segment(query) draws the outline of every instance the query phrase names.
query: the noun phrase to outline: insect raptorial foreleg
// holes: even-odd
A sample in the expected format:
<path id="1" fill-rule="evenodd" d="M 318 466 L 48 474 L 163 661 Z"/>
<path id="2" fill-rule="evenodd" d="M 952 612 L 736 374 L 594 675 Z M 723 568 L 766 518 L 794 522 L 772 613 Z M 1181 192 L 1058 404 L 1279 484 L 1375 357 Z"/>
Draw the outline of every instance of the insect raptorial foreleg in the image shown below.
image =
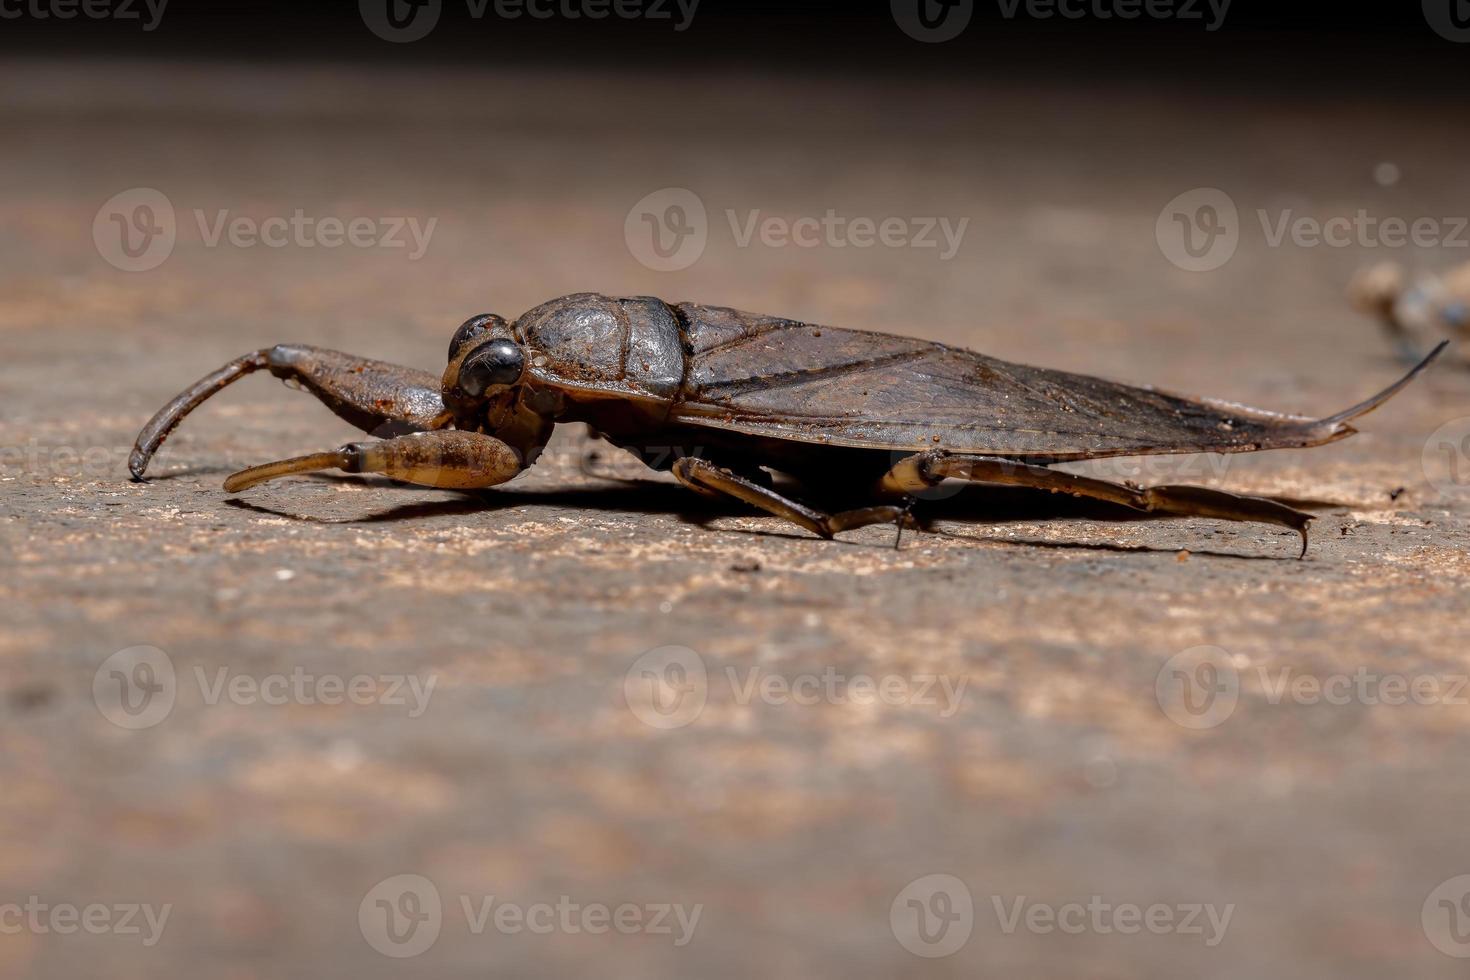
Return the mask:
<path id="1" fill-rule="evenodd" d="M 898 525 L 900 536 L 903 527 L 909 520 L 907 507 L 884 505 L 861 508 L 828 514 L 797 502 L 734 472 L 697 457 L 681 457 L 672 468 L 673 475 L 685 486 L 707 496 L 726 496 L 733 497 L 794 523 L 824 538 L 831 538 L 839 532 L 873 524 L 892 523 Z"/>
<path id="2" fill-rule="evenodd" d="M 1236 521 L 1273 523 L 1296 530 L 1302 537 L 1302 557 L 1307 551 L 1307 526 L 1314 516 L 1263 497 L 1246 496 L 1198 486 L 1174 485 L 1145 488 L 1119 484 L 1004 458 L 950 453 L 943 450 L 931 450 L 907 457 L 894 466 L 879 484 L 883 493 L 912 494 L 935 486 L 946 477 L 985 483 L 1025 486 L 1116 503 L 1140 511 Z"/>
<path id="3" fill-rule="evenodd" d="M 439 378 L 427 372 L 306 345 L 281 345 L 242 355 L 188 387 L 157 412 L 138 434 L 128 463 L 133 479 L 141 479 L 154 453 L 183 418 L 212 395 L 246 375 L 261 370 L 303 386 L 347 422 L 363 430 L 383 437 L 443 427 L 450 419 L 441 398 Z"/>
<path id="4" fill-rule="evenodd" d="M 485 434 L 456 430 L 438 430 L 407 435 L 376 442 L 353 443 L 331 451 L 258 465 L 232 474 L 224 482 L 225 491 L 236 492 L 282 476 L 336 468 L 351 473 L 380 473 L 396 480 L 424 486 L 461 490 L 491 487 L 508 481 L 525 469 L 520 455 L 506 443 Z"/>

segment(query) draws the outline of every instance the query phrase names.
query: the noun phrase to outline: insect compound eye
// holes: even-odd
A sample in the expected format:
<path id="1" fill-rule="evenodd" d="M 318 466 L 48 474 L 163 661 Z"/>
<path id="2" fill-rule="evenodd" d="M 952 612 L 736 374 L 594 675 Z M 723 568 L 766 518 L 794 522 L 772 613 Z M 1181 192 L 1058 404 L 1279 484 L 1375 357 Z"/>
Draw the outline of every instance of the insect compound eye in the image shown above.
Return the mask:
<path id="1" fill-rule="evenodd" d="M 520 347 L 512 341 L 504 339 L 495 339 L 484 344 L 469 355 L 461 365 L 458 376 L 458 385 L 461 390 L 472 397 L 477 397 L 492 387 L 512 385 L 518 381 L 524 368 L 524 358 Z"/>
<path id="2" fill-rule="evenodd" d="M 503 319 L 495 314 L 479 314 L 465 321 L 457 330 L 451 340 L 448 351 L 448 361 L 453 361 L 466 344 L 477 338 L 498 324 L 504 324 Z"/>

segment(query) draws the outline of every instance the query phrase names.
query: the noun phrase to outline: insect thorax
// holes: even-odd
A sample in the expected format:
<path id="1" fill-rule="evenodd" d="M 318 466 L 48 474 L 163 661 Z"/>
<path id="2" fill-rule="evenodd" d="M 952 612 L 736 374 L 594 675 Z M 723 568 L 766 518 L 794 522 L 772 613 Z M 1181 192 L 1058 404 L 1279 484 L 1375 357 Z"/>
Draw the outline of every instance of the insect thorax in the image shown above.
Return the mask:
<path id="1" fill-rule="evenodd" d="M 514 324 L 519 340 L 531 350 L 531 372 L 553 385 L 559 382 L 576 387 L 594 387 L 671 399 L 680 391 L 685 367 L 682 331 L 673 308 L 654 297 L 613 298 L 591 292 L 560 297 L 528 311 Z"/>

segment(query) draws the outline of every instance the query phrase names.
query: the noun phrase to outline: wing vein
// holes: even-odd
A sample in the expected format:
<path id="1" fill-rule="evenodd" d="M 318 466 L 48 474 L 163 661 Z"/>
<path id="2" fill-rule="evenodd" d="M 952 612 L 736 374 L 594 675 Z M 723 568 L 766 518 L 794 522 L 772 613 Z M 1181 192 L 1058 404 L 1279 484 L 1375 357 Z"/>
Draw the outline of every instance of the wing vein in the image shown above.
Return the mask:
<path id="1" fill-rule="evenodd" d="M 812 368 L 801 368 L 701 384 L 699 389 L 701 393 L 716 393 L 727 396 L 735 396 L 752 391 L 779 388 L 814 380 L 843 375 L 857 370 L 894 365 L 928 355 L 930 351 L 917 349 L 835 364 L 828 364 Z"/>

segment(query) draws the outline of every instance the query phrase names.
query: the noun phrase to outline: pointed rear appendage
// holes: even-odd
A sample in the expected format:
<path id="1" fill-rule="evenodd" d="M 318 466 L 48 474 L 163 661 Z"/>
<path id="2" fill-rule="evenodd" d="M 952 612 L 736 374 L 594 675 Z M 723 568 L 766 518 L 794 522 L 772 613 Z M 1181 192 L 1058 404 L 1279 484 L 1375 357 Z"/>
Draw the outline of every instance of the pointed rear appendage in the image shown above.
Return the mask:
<path id="1" fill-rule="evenodd" d="M 1367 399 L 1345 410 L 1320 419 L 1274 412 L 1229 402 L 1201 398 L 1197 403 L 1212 410 L 1231 436 L 1217 444 L 1206 435 L 1193 445 L 1178 444 L 1155 452 L 1210 452 L 1233 453 L 1272 449 L 1316 447 L 1354 435 L 1358 431 L 1350 422 L 1376 409 L 1406 387 L 1441 355 L 1450 342 L 1441 343 L 1420 362 L 1393 384 Z"/>
<path id="2" fill-rule="evenodd" d="M 1347 423 L 1376 409 L 1401 391 L 1430 366 L 1450 344 L 1449 340 L 1440 343 L 1421 361 L 1396 382 L 1373 396 L 1345 410 L 1312 423 L 1310 427 L 1314 434 L 1319 434 L 1322 442 L 1334 441 L 1352 434 L 1358 430 Z"/>

